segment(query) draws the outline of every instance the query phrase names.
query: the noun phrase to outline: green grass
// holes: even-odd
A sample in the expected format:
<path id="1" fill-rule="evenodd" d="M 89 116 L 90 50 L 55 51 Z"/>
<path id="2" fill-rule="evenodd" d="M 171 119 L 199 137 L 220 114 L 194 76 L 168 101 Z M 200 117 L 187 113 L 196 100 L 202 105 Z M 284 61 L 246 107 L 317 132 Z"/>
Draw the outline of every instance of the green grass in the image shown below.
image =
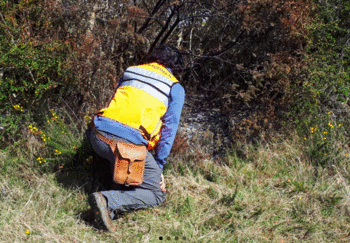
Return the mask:
<path id="1" fill-rule="evenodd" d="M 88 194 L 100 188 L 98 183 L 92 184 L 92 175 L 89 169 L 89 151 L 83 141 L 83 130 L 73 126 L 63 126 L 58 123 L 48 123 L 42 128 L 43 134 L 27 133 L 26 139 L 21 140 L 16 146 L 0 153 L 0 238 L 7 242 L 195 242 L 348 242 L 350 238 L 350 217 L 349 174 L 347 170 L 350 160 L 343 156 L 339 164 L 328 167 L 316 166 L 306 154 L 304 141 L 295 135 L 263 145 L 232 148 L 227 154 L 226 158 L 220 161 L 207 157 L 200 160 L 191 152 L 172 154 L 165 171 L 168 192 L 166 202 L 158 207 L 126 213 L 114 221 L 118 230 L 114 233 L 99 232 L 94 228 L 91 214 L 87 201 Z M 52 139 L 44 142 L 41 137 L 44 134 Z M 36 159 L 40 155 L 46 162 L 41 163 Z M 63 151 L 60 155 L 55 154 L 55 150 Z M 79 146 L 78 150 L 72 146 Z"/>

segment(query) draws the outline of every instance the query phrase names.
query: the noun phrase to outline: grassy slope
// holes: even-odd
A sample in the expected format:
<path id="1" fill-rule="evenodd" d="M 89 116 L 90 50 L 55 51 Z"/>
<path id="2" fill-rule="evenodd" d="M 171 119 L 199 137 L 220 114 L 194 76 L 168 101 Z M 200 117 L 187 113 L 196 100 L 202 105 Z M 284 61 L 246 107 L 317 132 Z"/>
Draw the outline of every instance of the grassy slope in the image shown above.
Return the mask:
<path id="1" fill-rule="evenodd" d="M 238 157 L 235 150 L 228 154 L 225 162 L 218 164 L 207 158 L 196 165 L 189 154 L 173 155 L 165 172 L 168 192 L 166 203 L 159 207 L 147 210 L 141 210 L 125 214 L 115 221 L 119 230 L 114 234 L 99 232 L 94 229 L 88 204 L 86 199 L 92 184 L 91 174 L 87 170 L 87 165 L 78 166 L 73 169 L 60 166 L 74 157 L 74 150 L 68 148 L 81 140 L 81 136 L 65 140 L 66 151 L 58 155 L 46 155 L 47 161 L 40 164 L 36 158 L 42 152 L 34 149 L 43 145 L 37 135 L 28 134 L 28 138 L 9 151 L 0 153 L 0 241 L 5 242 L 184 242 L 295 242 L 303 241 L 312 242 L 348 242 L 350 238 L 349 205 L 349 175 L 344 166 L 324 168 L 313 166 L 304 155 L 300 141 L 296 136 L 255 148 L 247 146 L 239 153 L 245 155 Z M 345 157 L 341 164 L 349 164 L 350 160 Z"/>

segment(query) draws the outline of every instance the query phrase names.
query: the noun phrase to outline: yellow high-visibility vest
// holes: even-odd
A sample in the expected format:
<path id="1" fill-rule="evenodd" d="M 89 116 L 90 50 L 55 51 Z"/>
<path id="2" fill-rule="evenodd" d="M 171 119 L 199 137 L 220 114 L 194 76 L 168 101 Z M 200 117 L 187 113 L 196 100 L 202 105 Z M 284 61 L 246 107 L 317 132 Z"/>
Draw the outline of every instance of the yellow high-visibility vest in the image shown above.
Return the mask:
<path id="1" fill-rule="evenodd" d="M 161 119 L 167 111 L 171 89 L 173 85 L 179 81 L 163 66 L 157 63 L 151 63 L 142 65 L 129 67 L 123 74 L 123 81 L 121 85 L 117 90 L 112 100 L 107 108 L 103 110 L 102 116 L 109 118 L 139 130 L 150 140 L 149 149 L 155 146 L 156 143 L 159 139 L 159 135 L 162 124 Z"/>

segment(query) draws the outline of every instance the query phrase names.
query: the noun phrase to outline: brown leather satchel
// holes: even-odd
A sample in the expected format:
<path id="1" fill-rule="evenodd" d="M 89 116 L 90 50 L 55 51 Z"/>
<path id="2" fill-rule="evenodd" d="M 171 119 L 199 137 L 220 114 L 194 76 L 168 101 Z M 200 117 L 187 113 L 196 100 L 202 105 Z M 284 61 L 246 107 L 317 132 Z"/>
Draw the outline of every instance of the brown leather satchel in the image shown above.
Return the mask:
<path id="1" fill-rule="evenodd" d="M 113 178 L 114 182 L 121 184 L 130 185 L 141 185 L 143 181 L 144 170 L 147 151 L 146 147 L 142 145 L 135 145 L 129 143 L 117 142 L 117 147 L 115 155 L 115 159 L 114 174 Z"/>
<path id="2" fill-rule="evenodd" d="M 95 129 L 95 131 L 99 139 L 107 143 L 111 148 L 113 152 L 115 161 L 114 162 L 113 180 L 115 183 L 127 185 L 127 186 L 132 185 L 134 186 L 141 185 L 143 181 L 145 162 L 147 154 L 147 150 L 146 146 L 142 145 L 136 145 L 129 143 L 120 142 L 106 137 L 102 135 Z"/>

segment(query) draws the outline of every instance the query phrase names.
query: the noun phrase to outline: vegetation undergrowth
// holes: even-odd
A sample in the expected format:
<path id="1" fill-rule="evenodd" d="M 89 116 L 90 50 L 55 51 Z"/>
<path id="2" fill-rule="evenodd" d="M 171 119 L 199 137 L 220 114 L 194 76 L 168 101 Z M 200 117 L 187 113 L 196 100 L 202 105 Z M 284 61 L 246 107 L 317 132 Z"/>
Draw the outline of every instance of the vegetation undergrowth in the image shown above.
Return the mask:
<path id="1" fill-rule="evenodd" d="M 211 158 L 205 158 L 199 164 L 194 155 L 190 161 L 190 150 L 172 154 L 164 171 L 168 190 L 166 202 L 159 207 L 146 210 L 140 210 L 123 214 L 114 222 L 119 230 L 114 233 L 97 232 L 94 228 L 86 196 L 97 188 L 93 181 L 88 158 L 81 159 L 81 163 L 64 166 L 67 161 L 71 161 L 76 155 L 77 151 L 68 140 L 77 131 L 68 126 L 63 129 L 59 126 L 53 128 L 53 124 L 46 124 L 45 128 L 33 130 L 42 132 L 28 133 L 28 139 L 17 146 L 0 154 L 1 171 L 0 189 L 1 193 L 0 202 L 0 238 L 18 242 L 27 241 L 31 242 L 46 241 L 84 242 L 88 241 L 123 242 L 235 242 L 306 241 L 311 242 L 330 241 L 346 242 L 350 240 L 349 227 L 349 179 L 348 166 L 350 162 L 350 157 L 341 157 L 339 163 L 327 168 L 314 165 L 304 151 L 304 145 L 296 134 L 257 146 L 244 146 L 240 148 L 232 148 L 222 161 L 215 161 Z M 42 149 L 47 150 L 38 161 L 36 153 L 32 156 L 22 147 L 45 144 L 44 138 L 49 137 L 50 142 Z M 55 152 L 49 143 L 63 145 L 53 142 L 52 133 L 48 133 L 48 129 L 56 129 L 55 135 L 66 139 L 67 144 Z M 80 137 L 74 141 L 82 141 Z"/>
<path id="2" fill-rule="evenodd" d="M 84 138 L 85 121 L 78 111 L 87 111 L 87 106 L 101 106 L 118 75 L 145 52 L 146 44 L 156 37 L 157 31 L 148 30 L 146 35 L 141 36 L 142 31 L 153 25 L 140 22 L 140 8 L 134 6 L 127 11 L 117 5 L 103 6 L 93 14 L 89 11 L 98 9 L 98 4 L 74 5 L 70 10 L 57 1 L 15 1 L 0 0 L 0 112 L 0 227 L 0 239 L 10 242 L 217 242 L 350 242 L 350 209 L 349 184 L 350 180 L 349 105 L 350 88 L 349 62 L 350 6 L 347 1 L 317 0 L 315 6 L 308 1 L 251 1 L 251 6 L 242 0 L 237 6 L 220 1 L 224 9 L 235 9 L 234 26 L 244 26 L 245 31 L 219 39 L 213 32 L 234 33 L 226 22 L 209 20 L 194 29 L 197 20 L 192 22 L 190 31 L 181 32 L 173 26 L 179 39 L 172 39 L 172 43 L 182 43 L 190 49 L 197 49 L 200 55 L 213 54 L 217 60 L 230 66 L 223 66 L 213 63 L 214 58 L 196 59 L 185 83 L 195 79 L 194 86 L 219 103 L 227 103 L 226 111 L 231 115 L 237 101 L 264 100 L 270 104 L 264 123 L 270 126 L 280 98 L 292 97 L 289 113 L 294 127 L 286 132 L 289 136 L 273 135 L 268 143 L 237 144 L 228 150 L 225 158 L 214 158 L 206 153 L 205 147 L 214 143 L 199 140 L 195 147 L 190 147 L 180 135 L 164 170 L 167 187 L 167 201 L 160 207 L 126 213 L 114 221 L 119 231 L 113 233 L 96 232 L 87 201 L 88 194 L 101 189 L 101 184 L 94 180 L 92 152 Z M 124 12 L 103 16 L 103 7 Z M 255 131 L 260 129 L 258 120 L 245 123 Z M 214 41 L 207 46 L 201 41 L 206 34 Z M 226 45 L 225 40 L 236 40 L 241 47 L 237 53 L 234 42 Z M 220 48 L 213 52 L 211 44 L 228 47 L 222 53 Z M 75 101 L 73 110 L 61 105 Z M 181 40 L 187 36 L 199 36 L 189 41 Z M 230 92 L 215 98 L 215 92 Z M 255 41 L 258 37 L 275 42 Z M 241 80 L 240 86 L 230 82 Z M 182 9 L 174 5 L 177 13 Z M 169 15 L 164 7 L 164 17 Z M 311 19 L 310 9 L 315 12 Z M 247 129 L 241 132 L 247 136 Z"/>

